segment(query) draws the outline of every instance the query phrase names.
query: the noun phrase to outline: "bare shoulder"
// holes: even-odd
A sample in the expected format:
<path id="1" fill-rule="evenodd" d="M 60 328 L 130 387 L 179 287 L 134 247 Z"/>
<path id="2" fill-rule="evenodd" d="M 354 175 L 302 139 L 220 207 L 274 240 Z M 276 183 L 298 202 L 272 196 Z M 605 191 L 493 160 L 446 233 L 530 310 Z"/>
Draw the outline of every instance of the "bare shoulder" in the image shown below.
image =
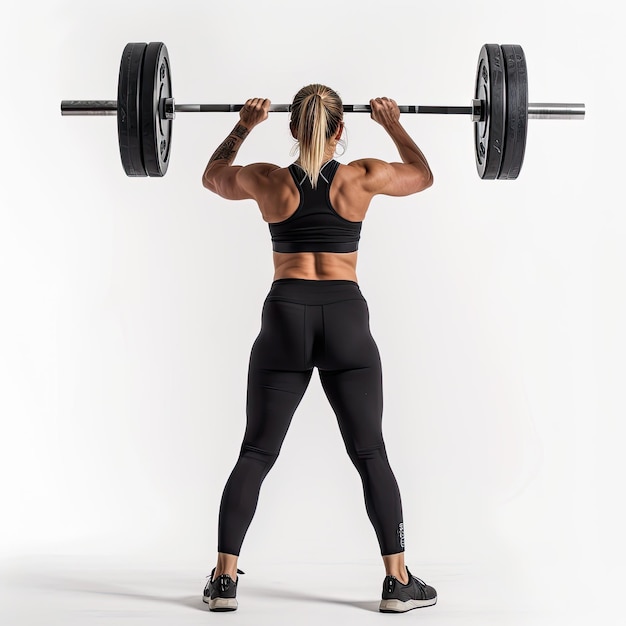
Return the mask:
<path id="1" fill-rule="evenodd" d="M 270 186 L 270 178 L 274 172 L 280 169 L 278 165 L 267 163 L 255 163 L 244 166 L 238 166 L 229 165 L 223 161 L 216 161 L 208 165 L 203 175 L 203 184 L 210 190 L 227 199 L 235 200 L 250 199 L 257 199 L 259 195 L 264 194 L 266 189 Z"/>
<path id="2" fill-rule="evenodd" d="M 367 158 L 351 162 L 349 166 L 355 171 L 356 182 L 364 192 L 372 195 L 381 194 L 393 196 L 404 196 L 419 192 L 432 185 L 432 175 L 429 168 L 420 163 L 395 162 L 391 163 L 375 158 Z"/>
<path id="3" fill-rule="evenodd" d="M 384 188 L 392 175 L 392 171 L 391 164 L 382 160 L 374 158 L 363 158 L 348 163 L 346 172 L 348 176 L 352 177 L 353 182 L 358 182 L 364 190 L 370 193 L 377 193 L 380 189 Z"/>
<path id="4" fill-rule="evenodd" d="M 347 167 L 351 168 L 356 175 L 366 176 L 382 172 L 389 167 L 389 163 L 379 159 L 373 158 L 363 158 L 351 162 L 347 164 Z"/>
<path id="5" fill-rule="evenodd" d="M 238 183 L 255 197 L 277 181 L 283 168 L 275 164 L 262 162 L 258 162 L 243 166 L 240 166 L 237 176 Z"/>
<path id="6" fill-rule="evenodd" d="M 241 174 L 248 176 L 260 178 L 269 178 L 273 174 L 279 170 L 284 169 L 277 165 L 271 163 L 258 162 L 241 167 Z"/>

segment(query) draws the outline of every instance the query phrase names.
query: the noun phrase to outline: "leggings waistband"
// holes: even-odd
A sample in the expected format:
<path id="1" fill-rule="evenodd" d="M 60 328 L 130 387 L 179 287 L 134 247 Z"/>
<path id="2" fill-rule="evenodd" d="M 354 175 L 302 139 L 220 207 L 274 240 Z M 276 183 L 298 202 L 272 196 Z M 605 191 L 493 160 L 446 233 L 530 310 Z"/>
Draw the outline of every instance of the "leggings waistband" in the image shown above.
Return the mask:
<path id="1" fill-rule="evenodd" d="M 295 278 L 284 278 L 273 281 L 272 286 L 279 284 L 307 284 L 324 286 L 339 285 L 344 285 L 349 284 L 359 286 L 355 281 L 347 280 L 315 280 Z"/>
<path id="2" fill-rule="evenodd" d="M 266 300 L 281 300 L 310 305 L 320 305 L 347 300 L 364 299 L 358 283 L 348 280 L 314 280 L 293 278 L 277 279 L 272 284 Z"/>

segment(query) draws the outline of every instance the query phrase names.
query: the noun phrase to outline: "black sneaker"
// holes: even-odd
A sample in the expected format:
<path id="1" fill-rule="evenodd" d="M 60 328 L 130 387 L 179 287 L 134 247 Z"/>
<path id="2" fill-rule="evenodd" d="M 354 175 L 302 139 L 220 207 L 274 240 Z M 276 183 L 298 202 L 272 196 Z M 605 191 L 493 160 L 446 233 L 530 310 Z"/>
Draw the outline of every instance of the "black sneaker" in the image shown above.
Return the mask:
<path id="1" fill-rule="evenodd" d="M 387 613 L 404 612 L 417 608 L 425 607 L 434 605 L 437 601 L 437 595 L 435 589 L 411 574 L 407 567 L 407 572 L 409 580 L 407 585 L 402 584 L 395 576 L 386 576 L 383 585 L 382 598 L 378 611 Z"/>
<path id="2" fill-rule="evenodd" d="M 213 580 L 213 575 L 216 569 L 214 567 L 203 591 L 203 601 L 208 604 L 211 611 L 233 611 L 237 609 L 238 605 L 236 597 L 238 578 L 236 582 L 227 574 L 220 575 L 217 580 Z M 238 569 L 237 574 L 244 574 L 244 572 Z"/>

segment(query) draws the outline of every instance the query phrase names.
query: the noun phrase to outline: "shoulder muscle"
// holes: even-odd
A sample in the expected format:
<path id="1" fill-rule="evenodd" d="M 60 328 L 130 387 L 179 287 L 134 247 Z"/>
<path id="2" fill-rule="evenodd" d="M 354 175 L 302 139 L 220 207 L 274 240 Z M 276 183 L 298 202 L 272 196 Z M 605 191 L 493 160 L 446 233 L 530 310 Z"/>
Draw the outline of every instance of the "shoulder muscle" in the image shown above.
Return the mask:
<path id="1" fill-rule="evenodd" d="M 222 197 L 233 200 L 246 199 L 256 199 L 268 187 L 270 174 L 280 166 L 268 163 L 256 163 L 245 166 L 231 166 L 217 162 L 207 168 L 203 180 L 207 187 Z"/>
<path id="2" fill-rule="evenodd" d="M 406 196 L 421 191 L 429 186 L 432 182 L 431 177 L 425 177 L 422 169 L 410 163 L 389 163 L 379 159 L 368 158 L 354 161 L 349 164 L 358 171 L 362 180 L 362 186 L 365 191 L 373 195 L 380 194 L 395 196 Z"/>

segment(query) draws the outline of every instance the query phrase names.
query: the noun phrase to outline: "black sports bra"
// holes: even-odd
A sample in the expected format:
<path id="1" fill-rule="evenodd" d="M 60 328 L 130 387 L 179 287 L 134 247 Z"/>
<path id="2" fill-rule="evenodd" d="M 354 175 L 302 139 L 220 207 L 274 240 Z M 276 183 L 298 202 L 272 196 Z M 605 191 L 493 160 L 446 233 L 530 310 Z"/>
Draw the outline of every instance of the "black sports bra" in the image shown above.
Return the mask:
<path id="1" fill-rule="evenodd" d="M 330 199 L 330 187 L 339 164 L 336 160 L 330 160 L 321 167 L 316 190 L 312 188 L 311 182 L 303 169 L 294 163 L 288 168 L 300 192 L 300 203 L 295 213 L 284 221 L 269 224 L 274 251 L 285 253 L 310 252 L 328 252 L 347 253 L 357 251 L 360 237 L 362 222 L 349 221 L 339 215 L 332 206 Z"/>

